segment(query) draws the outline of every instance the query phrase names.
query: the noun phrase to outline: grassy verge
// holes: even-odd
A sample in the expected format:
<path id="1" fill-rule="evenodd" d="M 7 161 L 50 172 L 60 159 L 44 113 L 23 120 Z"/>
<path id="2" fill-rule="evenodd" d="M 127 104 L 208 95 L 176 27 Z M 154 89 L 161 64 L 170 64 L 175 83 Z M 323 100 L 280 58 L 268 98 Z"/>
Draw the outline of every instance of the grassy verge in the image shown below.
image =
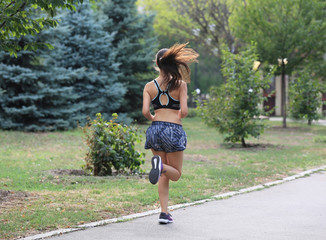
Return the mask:
<path id="1" fill-rule="evenodd" d="M 71 227 L 75 225 L 97 220 L 115 217 L 157 208 L 159 207 L 157 187 L 149 184 L 146 176 L 131 176 L 101 177 L 66 175 L 57 174 L 54 170 L 59 169 L 80 169 L 87 149 L 83 141 L 83 133 L 78 130 L 74 131 L 47 133 L 27 133 L 7 131 L 0 131 L 0 190 L 8 195 L 0 199 L 0 239 L 11 239 L 60 228 Z M 184 120 L 184 127 L 188 136 L 188 146 L 185 155 L 182 178 L 178 182 L 170 184 L 170 205 L 207 198 L 220 193 L 235 190 L 278 179 L 308 169 L 326 164 L 326 152 L 325 141 L 320 141 L 326 134 L 326 127 L 313 125 L 312 127 L 297 123 L 289 123 L 288 129 L 281 129 L 281 123 L 275 122 L 267 122 L 269 127 L 259 140 L 255 139 L 248 140 L 254 147 L 243 149 L 236 145 L 230 145 L 222 144 L 222 137 L 215 129 L 205 126 L 198 117 Z M 150 168 L 150 154 L 148 150 L 146 163 L 143 167 L 147 173 Z M 136 147 L 142 151 L 143 143 Z M 141 126 L 143 130 L 147 127 Z"/>

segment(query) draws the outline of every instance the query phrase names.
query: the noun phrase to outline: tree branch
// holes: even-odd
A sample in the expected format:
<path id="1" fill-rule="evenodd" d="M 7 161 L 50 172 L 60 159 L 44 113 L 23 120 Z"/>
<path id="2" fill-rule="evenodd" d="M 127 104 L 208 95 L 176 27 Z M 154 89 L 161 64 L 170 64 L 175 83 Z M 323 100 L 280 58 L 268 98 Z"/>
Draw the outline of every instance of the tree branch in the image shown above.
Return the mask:
<path id="1" fill-rule="evenodd" d="M 15 1 L 13 1 L 7 5 L 4 9 L 5 10 L 11 6 L 11 5 L 15 3 Z"/>
<path id="2" fill-rule="evenodd" d="M 18 12 L 22 11 L 25 6 L 26 6 L 26 2 L 24 2 L 15 13 L 13 13 L 8 17 L 10 18 L 17 14 Z M 5 25 L 7 21 L 6 20 L 0 25 L 0 29 L 1 28 Z M 6 8 L 8 8 L 11 4 L 15 2 L 16 1 L 12 1 Z"/>

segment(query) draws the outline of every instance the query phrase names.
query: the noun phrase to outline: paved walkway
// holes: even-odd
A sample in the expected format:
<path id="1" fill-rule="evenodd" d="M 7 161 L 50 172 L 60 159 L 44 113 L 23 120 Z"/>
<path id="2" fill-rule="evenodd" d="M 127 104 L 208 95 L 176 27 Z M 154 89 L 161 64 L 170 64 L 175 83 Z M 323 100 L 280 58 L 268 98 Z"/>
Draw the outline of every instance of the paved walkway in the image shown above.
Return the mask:
<path id="1" fill-rule="evenodd" d="M 175 222 L 173 224 L 163 225 L 158 225 L 158 214 L 132 220 L 127 222 L 115 223 L 108 225 L 70 233 L 51 238 L 51 240 L 89 240 L 93 239 L 100 240 L 117 239 L 121 240 L 130 239 L 134 240 L 147 239 L 172 239 L 199 240 L 205 239 L 214 240 L 316 240 L 326 240 L 326 172 L 319 172 L 306 177 L 261 190 L 235 196 L 227 199 L 214 201 L 173 211 L 172 214 Z"/>

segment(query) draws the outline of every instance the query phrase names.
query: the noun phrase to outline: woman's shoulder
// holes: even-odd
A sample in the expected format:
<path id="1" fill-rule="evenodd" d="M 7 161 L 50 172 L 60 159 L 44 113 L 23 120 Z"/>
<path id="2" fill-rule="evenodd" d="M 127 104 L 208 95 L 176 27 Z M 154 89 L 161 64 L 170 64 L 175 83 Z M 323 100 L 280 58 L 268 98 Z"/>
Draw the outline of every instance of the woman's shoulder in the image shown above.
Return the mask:
<path id="1" fill-rule="evenodd" d="M 146 87 L 150 86 L 154 84 L 154 80 L 152 80 L 148 82 L 145 84 L 145 88 Z"/>
<path id="2" fill-rule="evenodd" d="M 147 82 L 144 87 L 144 90 L 150 90 L 154 88 L 155 87 L 154 80 Z"/>

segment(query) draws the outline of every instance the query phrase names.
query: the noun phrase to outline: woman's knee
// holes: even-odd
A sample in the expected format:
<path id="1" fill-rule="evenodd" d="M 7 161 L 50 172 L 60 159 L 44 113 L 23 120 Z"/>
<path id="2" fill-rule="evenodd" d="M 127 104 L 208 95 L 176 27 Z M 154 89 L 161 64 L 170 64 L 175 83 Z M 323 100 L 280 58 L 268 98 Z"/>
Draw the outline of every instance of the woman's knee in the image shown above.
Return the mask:
<path id="1" fill-rule="evenodd" d="M 170 179 L 175 182 L 179 180 L 182 174 L 180 171 L 179 174 L 178 174 L 174 176 L 173 175 L 173 179 Z"/>

